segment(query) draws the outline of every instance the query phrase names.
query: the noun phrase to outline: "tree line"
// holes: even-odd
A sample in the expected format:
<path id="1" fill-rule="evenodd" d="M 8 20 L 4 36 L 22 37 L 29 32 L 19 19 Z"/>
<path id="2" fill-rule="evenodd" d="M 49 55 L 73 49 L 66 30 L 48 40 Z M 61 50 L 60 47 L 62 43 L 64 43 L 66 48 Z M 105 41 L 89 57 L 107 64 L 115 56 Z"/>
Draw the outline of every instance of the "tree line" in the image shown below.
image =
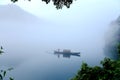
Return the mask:
<path id="1" fill-rule="evenodd" d="M 5 75 L 10 71 L 14 69 L 13 68 L 9 68 L 5 70 L 1 69 L 3 70 L 0 70 L 0 80 L 6 80 L 4 79 L 8 76 Z M 0 51 L 0 55 L 2 55 L 4 53 L 3 48 L 1 45 Z M 11 77 L 7 77 L 10 79 L 8 80 L 15 80 Z"/>
<path id="2" fill-rule="evenodd" d="M 64 5 L 65 6 L 68 8 L 70 8 L 70 6 L 73 2 L 73 0 L 43 0 L 41 1 L 46 2 L 46 4 L 50 3 L 50 1 L 52 1 L 54 6 L 56 6 L 57 9 L 62 9 Z M 18 1 L 20 0 L 10 0 L 14 3 Z M 27 0 L 30 1 L 32 0 Z"/>
<path id="3" fill-rule="evenodd" d="M 88 63 L 83 63 L 81 66 L 81 67 L 77 73 L 71 80 L 120 80 L 120 38 L 118 41 L 118 44 L 115 45 L 117 45 L 116 50 L 117 54 L 119 58 L 116 60 L 115 60 L 108 58 L 104 58 L 104 60 L 99 63 L 103 66 L 99 67 L 101 66 L 96 66 L 92 67 L 87 64 Z M 120 37 L 120 35 L 117 36 Z M 120 34 L 120 31 L 119 32 Z"/>

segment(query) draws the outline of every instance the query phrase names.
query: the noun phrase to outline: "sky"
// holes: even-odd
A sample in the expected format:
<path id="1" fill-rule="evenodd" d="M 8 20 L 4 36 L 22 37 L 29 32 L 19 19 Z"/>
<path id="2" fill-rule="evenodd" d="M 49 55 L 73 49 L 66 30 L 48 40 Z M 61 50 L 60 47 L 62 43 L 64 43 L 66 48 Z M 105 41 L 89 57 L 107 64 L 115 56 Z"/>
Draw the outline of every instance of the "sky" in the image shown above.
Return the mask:
<path id="1" fill-rule="evenodd" d="M 82 16 L 86 14 L 87 16 L 88 12 L 90 14 L 95 14 L 92 12 L 97 12 L 98 14 L 100 13 L 104 15 L 105 14 L 108 12 L 110 12 L 112 9 L 113 13 L 115 9 L 114 8 L 114 7 L 119 8 L 119 5 L 120 1 L 118 0 L 77 0 L 72 3 L 74 4 L 72 4 L 70 9 L 68 9 L 65 7 L 61 10 L 56 10 L 55 6 L 51 5 L 53 4 L 51 3 L 47 5 L 45 4 L 47 3 L 40 1 L 42 0 L 31 0 L 31 2 L 23 0 L 20 0 L 16 3 L 15 4 L 19 6 L 26 11 L 27 11 L 37 16 L 46 18 L 50 18 L 55 19 L 56 17 L 60 19 L 60 21 L 64 17 L 69 18 L 71 16 L 75 17 L 75 18 L 79 16 L 79 18 L 82 18 L 83 20 Z M 0 0 L 0 4 L 4 5 L 9 4 L 13 4 L 9 1 L 11 0 Z M 104 9 L 104 13 L 103 11 Z"/>

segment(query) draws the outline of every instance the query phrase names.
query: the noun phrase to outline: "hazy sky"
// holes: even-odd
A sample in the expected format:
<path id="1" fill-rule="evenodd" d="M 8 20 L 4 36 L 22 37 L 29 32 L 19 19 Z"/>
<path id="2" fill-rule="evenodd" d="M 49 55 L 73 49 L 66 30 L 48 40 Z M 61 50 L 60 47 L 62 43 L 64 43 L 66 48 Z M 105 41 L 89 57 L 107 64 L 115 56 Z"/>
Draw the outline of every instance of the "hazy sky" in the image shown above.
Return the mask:
<path id="1" fill-rule="evenodd" d="M 119 8 L 120 6 L 119 4 L 120 2 L 119 0 L 77 0 L 72 3 L 74 4 L 72 4 L 70 9 L 65 8 L 65 7 L 61 10 L 57 10 L 54 8 L 56 7 L 51 4 L 53 3 L 46 5 L 44 1 L 43 3 L 41 0 L 31 0 L 31 2 L 22 0 L 18 0 L 20 1 L 15 4 L 19 6 L 20 6 L 20 7 L 29 12 L 38 16 L 46 18 L 55 19 L 56 17 L 63 20 L 63 17 L 67 18 L 71 17 L 75 19 L 78 18 L 82 18 L 83 20 L 83 16 L 86 15 L 86 18 L 88 14 L 90 15 L 94 15 L 95 17 L 98 16 L 102 17 L 102 16 L 107 15 L 109 16 L 110 14 L 107 13 L 110 12 L 112 14 L 112 13 L 116 13 L 117 15 L 116 10 L 120 10 Z M 2 5 L 9 4 L 13 4 L 9 1 L 11 0 L 0 0 L 0 4 L 4 4 Z M 111 15 L 112 16 L 114 15 Z"/>

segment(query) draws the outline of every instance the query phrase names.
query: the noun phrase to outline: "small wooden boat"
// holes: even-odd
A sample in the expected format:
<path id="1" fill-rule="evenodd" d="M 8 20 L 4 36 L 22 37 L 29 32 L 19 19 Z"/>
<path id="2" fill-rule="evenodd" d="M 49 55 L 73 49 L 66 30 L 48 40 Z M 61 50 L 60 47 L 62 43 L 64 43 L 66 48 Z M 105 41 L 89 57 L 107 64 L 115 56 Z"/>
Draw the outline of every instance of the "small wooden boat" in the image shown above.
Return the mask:
<path id="1" fill-rule="evenodd" d="M 81 53 L 79 52 L 71 52 L 71 50 L 63 49 L 65 50 L 61 51 L 59 49 L 55 51 L 54 50 L 54 54 L 60 54 L 73 55 L 79 55 Z"/>

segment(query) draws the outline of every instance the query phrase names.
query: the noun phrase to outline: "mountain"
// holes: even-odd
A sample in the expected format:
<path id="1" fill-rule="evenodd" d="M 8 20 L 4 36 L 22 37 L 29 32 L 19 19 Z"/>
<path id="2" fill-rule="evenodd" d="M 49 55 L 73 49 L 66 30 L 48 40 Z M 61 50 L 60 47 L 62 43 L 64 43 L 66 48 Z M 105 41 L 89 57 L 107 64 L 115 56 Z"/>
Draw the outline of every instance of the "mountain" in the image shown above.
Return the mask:
<path id="1" fill-rule="evenodd" d="M 33 20 L 33 22 L 38 20 L 39 19 L 35 16 L 25 11 L 19 7 L 15 5 L 1 5 L 0 8 L 0 21 L 10 21 L 8 20 L 15 21 L 23 21 L 23 22 L 27 21 L 32 22 Z"/>
<path id="2" fill-rule="evenodd" d="M 106 37 L 107 41 L 107 42 L 111 42 L 109 43 L 115 42 L 119 40 L 120 28 L 120 15 L 117 19 L 111 22 L 109 29 L 107 33 L 107 37 L 106 35 L 107 39 Z M 109 40 L 110 41 L 108 41 L 108 40 Z"/>
<path id="3" fill-rule="evenodd" d="M 118 57 L 117 46 L 119 42 L 120 44 L 120 15 L 116 20 L 112 21 L 109 27 L 109 29 L 106 34 L 105 47 L 105 49 L 104 47 L 105 54 L 114 59 L 117 59 Z"/>
<path id="4" fill-rule="evenodd" d="M 30 53 L 25 51 L 28 51 L 32 50 L 31 48 L 27 48 L 27 47 L 36 45 L 36 44 L 40 43 L 40 41 L 42 37 L 42 33 L 41 33 L 44 27 L 48 24 L 47 21 L 46 19 L 46 21 L 31 14 L 23 10 L 19 7 L 15 5 L 0 5 L 0 47 L 1 45 L 5 48 L 4 52 L 6 53 L 5 56 L 3 54 L 2 57 L 1 56 L 0 61 L 1 65 L 6 63 L 6 64 L 10 65 L 8 64 L 18 64 L 23 60 L 26 58 L 22 57 L 29 54 Z M 13 56 L 15 56 L 16 54 L 17 58 Z M 27 54 L 24 53 L 29 53 Z"/>

